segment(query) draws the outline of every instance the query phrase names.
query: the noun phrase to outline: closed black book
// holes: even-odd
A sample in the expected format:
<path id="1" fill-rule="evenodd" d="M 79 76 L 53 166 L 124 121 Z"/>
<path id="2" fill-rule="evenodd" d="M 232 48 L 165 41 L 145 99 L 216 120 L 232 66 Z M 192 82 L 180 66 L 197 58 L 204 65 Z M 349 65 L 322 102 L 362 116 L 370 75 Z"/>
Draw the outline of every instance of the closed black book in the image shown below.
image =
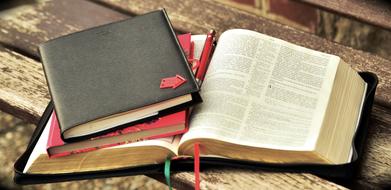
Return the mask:
<path id="1" fill-rule="evenodd" d="M 141 16 L 93 28 L 61 37 L 41 44 L 39 48 L 49 88 L 58 117 L 63 139 L 67 141 L 81 140 L 99 135 L 118 128 L 122 125 L 143 120 L 150 117 L 176 110 L 183 109 L 187 106 L 200 101 L 199 88 L 192 73 L 185 56 L 181 48 L 165 11 L 159 10 Z M 165 88 L 160 87 L 162 79 L 168 78 L 178 76 L 181 85 L 177 87 Z"/>

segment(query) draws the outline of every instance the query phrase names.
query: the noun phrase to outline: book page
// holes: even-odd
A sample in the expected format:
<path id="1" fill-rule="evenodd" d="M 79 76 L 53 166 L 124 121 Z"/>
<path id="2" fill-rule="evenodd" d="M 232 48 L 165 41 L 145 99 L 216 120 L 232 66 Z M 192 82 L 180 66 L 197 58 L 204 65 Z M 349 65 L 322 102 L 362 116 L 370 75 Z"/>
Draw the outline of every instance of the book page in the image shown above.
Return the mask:
<path id="1" fill-rule="evenodd" d="M 192 35 L 191 38 L 191 40 L 194 44 L 194 58 L 199 59 L 201 55 L 204 45 L 206 38 L 207 35 Z"/>
<path id="2" fill-rule="evenodd" d="M 206 75 L 201 91 L 201 95 L 204 102 L 196 106 L 191 118 L 189 132 L 183 136 L 181 143 L 190 139 L 205 138 L 211 138 L 248 146 L 290 150 L 309 150 L 314 148 L 326 109 L 335 75 L 339 61 L 339 57 L 304 48 L 272 37 L 248 30 L 235 29 L 224 32 L 220 38 Z"/>

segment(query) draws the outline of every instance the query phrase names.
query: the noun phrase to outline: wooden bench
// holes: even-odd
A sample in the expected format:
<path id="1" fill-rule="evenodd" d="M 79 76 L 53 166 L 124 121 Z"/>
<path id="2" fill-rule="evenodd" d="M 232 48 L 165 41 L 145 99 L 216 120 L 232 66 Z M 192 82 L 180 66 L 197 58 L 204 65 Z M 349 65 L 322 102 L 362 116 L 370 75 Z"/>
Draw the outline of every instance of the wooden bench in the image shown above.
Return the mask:
<path id="1" fill-rule="evenodd" d="M 85 1 L 81 0 L 69 0 L 65 1 L 51 1 L 34 3 L 2 11 L 0 18 L 0 81 L 0 109 L 30 122 L 36 123 L 39 119 L 50 98 L 36 48 L 38 44 L 50 39 L 87 28 L 119 20 L 160 8 L 166 8 L 174 27 L 177 31 L 197 33 L 204 33 L 213 28 L 220 33 L 231 28 L 245 28 L 258 31 L 300 45 L 321 51 L 338 55 L 358 71 L 370 71 L 376 73 L 380 80 L 371 117 L 367 145 L 359 173 L 356 180 L 342 183 L 349 187 L 381 188 L 391 184 L 391 143 L 389 139 L 391 132 L 391 61 L 386 59 L 334 43 L 318 37 L 256 16 L 221 4 L 205 0 L 195 1 L 165 0 L 160 1 L 146 0 L 134 0 L 130 2 L 122 0 Z M 299 173 L 274 173 L 257 170 L 250 170 L 230 168 L 202 171 L 201 176 L 201 189 L 217 189 L 221 188 L 234 189 L 268 188 L 291 189 L 344 189 L 344 187 L 311 174 Z M 180 172 L 172 175 L 173 186 L 179 189 L 188 189 L 193 187 L 194 177 L 192 172 Z M 163 176 L 149 176 L 164 182 Z"/>

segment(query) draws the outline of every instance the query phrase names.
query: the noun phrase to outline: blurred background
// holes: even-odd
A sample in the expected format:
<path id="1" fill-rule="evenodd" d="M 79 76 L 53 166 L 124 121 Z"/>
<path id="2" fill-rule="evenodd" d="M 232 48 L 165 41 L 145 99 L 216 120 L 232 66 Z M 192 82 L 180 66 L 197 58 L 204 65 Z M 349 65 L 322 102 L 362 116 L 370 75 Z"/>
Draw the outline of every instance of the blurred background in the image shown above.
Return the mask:
<path id="1" fill-rule="evenodd" d="M 214 0 L 219 2 L 242 10 L 261 17 L 265 17 L 269 19 L 319 36 L 342 44 L 348 46 L 378 55 L 391 60 L 391 32 L 383 29 L 330 13 L 296 1 L 284 0 Z M 153 179 L 144 176 L 124 177 L 95 180 L 39 185 L 23 186 L 15 185 L 12 180 L 13 176 L 13 164 L 17 157 L 24 151 L 35 126 L 25 122 L 6 113 L 0 111 L 0 162 L 2 166 L 0 170 L 0 189 L 86 189 L 167 189 L 167 186 Z M 35 1 L 30 0 L 26 1 L 1 1 L 0 5 L 0 16 L 5 16 L 1 14 L 3 10 L 29 3 L 35 3 Z"/>

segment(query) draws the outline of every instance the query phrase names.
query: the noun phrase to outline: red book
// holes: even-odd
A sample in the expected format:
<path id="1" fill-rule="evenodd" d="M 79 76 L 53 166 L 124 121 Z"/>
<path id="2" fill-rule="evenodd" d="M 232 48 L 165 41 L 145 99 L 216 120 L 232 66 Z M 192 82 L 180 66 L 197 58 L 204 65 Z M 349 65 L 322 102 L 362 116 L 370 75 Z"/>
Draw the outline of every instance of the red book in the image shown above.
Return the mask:
<path id="1" fill-rule="evenodd" d="M 180 44 L 186 56 L 186 57 L 191 58 L 189 57 L 191 53 L 191 33 L 185 33 L 187 34 L 178 35 L 177 37 Z"/>
<path id="2" fill-rule="evenodd" d="M 55 112 L 52 113 L 52 119 L 49 136 L 47 144 L 47 152 L 50 158 L 66 156 L 68 155 L 96 150 L 102 148 L 115 146 L 136 141 L 143 140 L 167 137 L 184 133 L 188 130 L 186 123 L 187 118 L 186 111 L 183 111 L 161 117 L 151 121 L 136 125 L 130 126 L 120 130 L 87 140 L 78 142 L 67 143 L 62 140 L 59 124 Z M 178 39 L 187 57 L 191 54 L 191 33 L 180 35 L 178 35 Z"/>
<path id="3" fill-rule="evenodd" d="M 52 123 L 51 121 L 49 136 L 47 144 L 47 152 L 50 158 L 66 156 L 73 154 L 91 151 L 103 148 L 115 146 L 127 143 L 135 142 L 137 141 L 151 139 L 167 137 L 179 134 L 185 133 L 188 129 L 186 125 L 186 111 L 183 111 L 161 117 L 151 121 L 127 127 L 98 137 L 83 141 L 67 143 L 62 140 L 57 118 L 55 112 L 52 113 Z"/>

